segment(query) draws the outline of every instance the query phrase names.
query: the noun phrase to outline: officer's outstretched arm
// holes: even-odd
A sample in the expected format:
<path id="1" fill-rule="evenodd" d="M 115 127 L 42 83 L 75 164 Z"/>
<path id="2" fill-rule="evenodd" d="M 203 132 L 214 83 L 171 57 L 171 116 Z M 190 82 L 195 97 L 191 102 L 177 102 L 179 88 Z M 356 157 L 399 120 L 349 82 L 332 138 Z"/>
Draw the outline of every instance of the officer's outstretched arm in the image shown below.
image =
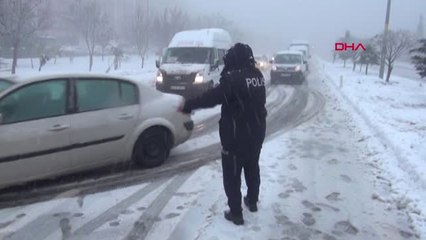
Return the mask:
<path id="1" fill-rule="evenodd" d="M 203 108 L 210 108 L 215 106 L 219 104 L 223 104 L 229 97 L 231 90 L 230 84 L 228 81 L 221 79 L 220 84 L 217 86 L 205 92 L 200 96 L 190 99 L 186 100 L 183 109 L 183 111 L 188 113 L 192 111 L 193 110 Z"/>

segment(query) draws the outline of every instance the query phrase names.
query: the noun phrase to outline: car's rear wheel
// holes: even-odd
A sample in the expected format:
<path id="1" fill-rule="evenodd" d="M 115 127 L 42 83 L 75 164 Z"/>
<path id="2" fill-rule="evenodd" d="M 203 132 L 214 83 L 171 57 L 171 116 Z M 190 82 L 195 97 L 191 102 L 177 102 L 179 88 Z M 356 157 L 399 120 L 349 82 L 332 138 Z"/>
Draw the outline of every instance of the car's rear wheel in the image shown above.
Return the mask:
<path id="1" fill-rule="evenodd" d="M 165 129 L 161 127 L 152 127 L 143 132 L 137 141 L 134 148 L 133 153 L 133 161 L 138 165 L 143 167 L 150 168 L 158 166 L 164 163 L 168 156 L 170 152 L 170 133 Z"/>

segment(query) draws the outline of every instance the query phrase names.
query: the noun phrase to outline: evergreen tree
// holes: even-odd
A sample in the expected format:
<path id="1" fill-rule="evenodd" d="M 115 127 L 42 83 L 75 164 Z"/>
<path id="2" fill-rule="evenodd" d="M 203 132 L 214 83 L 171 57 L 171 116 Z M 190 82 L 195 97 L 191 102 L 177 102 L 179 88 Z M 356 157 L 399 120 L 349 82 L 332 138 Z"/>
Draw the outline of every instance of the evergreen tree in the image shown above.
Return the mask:
<path id="1" fill-rule="evenodd" d="M 367 76 L 368 72 L 369 65 L 376 64 L 380 63 L 379 62 L 379 55 L 377 51 L 372 44 L 368 44 L 365 46 L 366 50 L 362 52 L 361 51 L 360 59 L 361 60 L 359 60 L 361 64 L 365 64 L 366 66 L 365 73 Z"/>
<path id="2" fill-rule="evenodd" d="M 421 77 L 422 78 L 426 77 L 426 39 L 421 39 L 420 41 L 419 39 L 420 46 L 417 48 L 410 50 L 410 53 L 415 53 L 415 55 L 411 58 L 413 63 L 415 64 L 415 67 L 418 73 Z"/>
<path id="3" fill-rule="evenodd" d="M 354 53 L 353 51 L 341 51 L 338 53 L 338 57 L 344 61 L 344 67 L 346 67 L 346 61 L 351 58 L 353 57 Z M 350 33 L 350 31 L 346 31 L 344 37 L 339 39 L 338 42 L 345 43 L 351 43 L 353 38 L 352 37 Z"/>

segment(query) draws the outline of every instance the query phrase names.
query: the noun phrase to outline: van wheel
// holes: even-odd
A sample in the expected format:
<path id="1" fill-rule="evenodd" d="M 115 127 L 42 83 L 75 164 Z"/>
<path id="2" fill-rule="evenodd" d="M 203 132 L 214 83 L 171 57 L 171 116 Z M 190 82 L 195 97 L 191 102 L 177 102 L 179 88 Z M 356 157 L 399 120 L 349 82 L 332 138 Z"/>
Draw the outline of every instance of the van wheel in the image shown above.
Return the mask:
<path id="1" fill-rule="evenodd" d="M 170 134 L 164 128 L 158 127 L 152 127 L 143 132 L 137 141 L 134 148 L 133 153 L 133 160 L 136 164 L 140 166 L 149 168 L 156 167 L 163 164 L 169 155 L 170 151 L 170 146 L 169 142 Z"/>

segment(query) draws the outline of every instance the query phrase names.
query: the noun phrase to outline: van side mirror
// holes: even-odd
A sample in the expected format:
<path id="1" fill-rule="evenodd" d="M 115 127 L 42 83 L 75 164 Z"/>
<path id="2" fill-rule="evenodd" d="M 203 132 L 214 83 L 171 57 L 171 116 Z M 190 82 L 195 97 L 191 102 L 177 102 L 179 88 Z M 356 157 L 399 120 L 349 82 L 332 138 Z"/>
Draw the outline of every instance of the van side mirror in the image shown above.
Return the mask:
<path id="1" fill-rule="evenodd" d="M 269 63 L 272 64 L 273 64 L 274 61 L 273 60 L 269 60 Z"/>
<path id="2" fill-rule="evenodd" d="M 213 63 L 212 65 L 211 63 L 211 69 L 214 70 L 212 69 L 217 69 L 219 66 L 219 60 L 217 59 L 215 59 Z"/>
<path id="3" fill-rule="evenodd" d="M 155 62 L 156 67 L 159 68 L 160 66 L 160 60 L 157 59 Z"/>

